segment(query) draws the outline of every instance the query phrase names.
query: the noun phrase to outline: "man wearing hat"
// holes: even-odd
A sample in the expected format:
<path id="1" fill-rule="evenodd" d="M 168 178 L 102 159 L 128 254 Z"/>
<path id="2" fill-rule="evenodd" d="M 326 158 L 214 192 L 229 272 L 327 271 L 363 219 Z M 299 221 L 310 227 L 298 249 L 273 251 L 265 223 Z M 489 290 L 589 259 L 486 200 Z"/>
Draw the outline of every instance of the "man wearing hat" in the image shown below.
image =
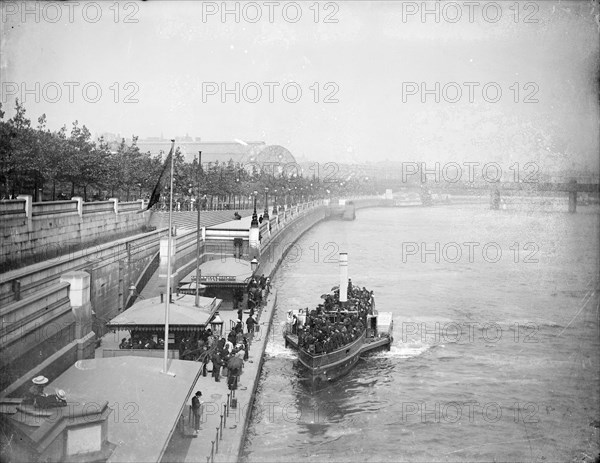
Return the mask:
<path id="1" fill-rule="evenodd" d="M 193 396 L 192 401 L 192 408 L 194 419 L 194 435 L 198 435 L 200 427 L 200 422 L 201 410 L 203 402 L 199 399 L 202 395 L 201 391 L 197 391 L 195 395 Z"/>
<path id="2" fill-rule="evenodd" d="M 39 406 L 40 402 L 40 398 L 46 397 L 44 390 L 45 385 L 48 383 L 48 379 L 44 376 L 40 375 L 32 379 L 32 384 L 27 393 L 24 403 L 29 403 L 35 406 Z"/>
<path id="3" fill-rule="evenodd" d="M 49 395 L 44 392 L 44 388 L 49 382 L 48 378 L 41 375 L 32 379 L 32 385 L 29 390 L 24 401 L 25 404 L 31 404 L 35 407 L 42 408 L 49 408 L 67 406 L 65 391 L 59 389 L 56 390 L 56 394 Z"/>

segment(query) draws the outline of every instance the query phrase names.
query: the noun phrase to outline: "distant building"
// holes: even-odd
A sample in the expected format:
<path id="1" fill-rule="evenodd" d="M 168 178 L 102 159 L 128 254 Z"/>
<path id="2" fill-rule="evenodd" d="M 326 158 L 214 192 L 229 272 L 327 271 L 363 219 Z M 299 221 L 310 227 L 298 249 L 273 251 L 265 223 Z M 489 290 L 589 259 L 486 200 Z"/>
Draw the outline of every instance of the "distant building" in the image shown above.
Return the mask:
<path id="1" fill-rule="evenodd" d="M 122 138 L 120 134 L 118 134 L 107 132 L 103 132 L 105 133 L 100 133 L 97 137 L 98 139 L 102 138 L 106 143 L 120 143 Z"/>
<path id="2" fill-rule="evenodd" d="M 239 163 L 250 170 L 254 167 L 276 173 L 286 171 L 291 171 L 296 163 L 295 159 L 289 150 L 278 145 L 268 145 L 263 141 L 239 142 L 232 141 L 228 142 L 201 142 L 198 136 L 194 138 L 187 136 L 176 140 L 175 146 L 179 148 L 186 162 L 192 162 L 201 150 L 202 154 L 202 163 L 205 167 L 216 162 L 225 164 L 232 160 L 235 164 Z M 152 138 L 138 139 L 137 145 L 141 152 L 149 152 L 154 156 L 162 153 L 164 158 L 171 148 L 171 140 Z"/>

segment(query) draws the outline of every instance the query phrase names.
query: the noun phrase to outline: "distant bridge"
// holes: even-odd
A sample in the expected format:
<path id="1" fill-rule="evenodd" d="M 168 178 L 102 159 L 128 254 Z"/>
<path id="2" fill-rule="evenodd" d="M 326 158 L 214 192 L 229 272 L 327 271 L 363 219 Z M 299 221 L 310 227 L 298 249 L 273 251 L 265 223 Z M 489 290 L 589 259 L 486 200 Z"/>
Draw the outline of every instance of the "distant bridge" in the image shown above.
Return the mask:
<path id="1" fill-rule="evenodd" d="M 597 183 L 578 183 L 575 179 L 569 182 L 563 183 L 541 182 L 488 182 L 484 181 L 470 183 L 460 182 L 427 182 L 419 184 L 411 183 L 395 183 L 394 191 L 403 190 L 421 191 L 425 194 L 438 193 L 446 193 L 471 191 L 488 191 L 491 195 L 491 205 L 493 209 L 498 209 L 500 204 L 501 192 L 506 191 L 527 193 L 550 192 L 563 192 L 569 194 L 569 212 L 576 212 L 577 198 L 577 193 L 587 193 L 598 194 L 600 191 L 600 185 Z"/>
<path id="2" fill-rule="evenodd" d="M 431 189 L 454 190 L 501 190 L 529 192 L 534 191 L 543 191 L 566 192 L 570 193 L 581 192 L 591 193 L 598 192 L 600 188 L 599 184 L 582 183 L 572 182 L 565 183 L 533 182 L 529 183 L 523 182 L 481 182 L 477 183 L 464 184 L 454 183 L 429 183 L 423 184 Z"/>
<path id="3" fill-rule="evenodd" d="M 386 188 L 390 188 L 396 191 L 404 189 L 415 190 L 424 187 L 434 190 L 454 191 L 458 190 L 462 191 L 473 190 L 492 190 L 499 189 L 503 190 L 528 191 L 542 191 L 598 193 L 600 189 L 599 183 L 579 183 L 575 181 L 558 183 L 552 182 L 504 182 L 500 181 L 496 182 L 481 181 L 475 182 L 446 182 L 448 181 L 418 183 L 410 182 L 403 182 L 399 181 L 392 181 L 382 182 Z"/>

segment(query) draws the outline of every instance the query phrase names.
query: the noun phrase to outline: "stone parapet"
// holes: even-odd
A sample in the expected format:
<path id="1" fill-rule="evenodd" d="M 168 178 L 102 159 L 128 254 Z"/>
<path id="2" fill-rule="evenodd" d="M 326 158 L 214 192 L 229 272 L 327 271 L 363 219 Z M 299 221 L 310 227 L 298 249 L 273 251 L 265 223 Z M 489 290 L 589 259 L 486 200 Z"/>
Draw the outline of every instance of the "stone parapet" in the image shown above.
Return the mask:
<path id="1" fill-rule="evenodd" d="M 134 233 L 146 226 L 151 212 L 142 212 L 142 201 L 119 203 L 118 200 L 86 203 L 79 197 L 66 201 L 51 201 L 35 203 L 31 202 L 31 196 L 25 195 L 15 200 L 0 200 L 0 237 L 3 243 L 0 249 L 0 273 L 63 255 L 73 247 L 85 247 L 108 235 Z"/>

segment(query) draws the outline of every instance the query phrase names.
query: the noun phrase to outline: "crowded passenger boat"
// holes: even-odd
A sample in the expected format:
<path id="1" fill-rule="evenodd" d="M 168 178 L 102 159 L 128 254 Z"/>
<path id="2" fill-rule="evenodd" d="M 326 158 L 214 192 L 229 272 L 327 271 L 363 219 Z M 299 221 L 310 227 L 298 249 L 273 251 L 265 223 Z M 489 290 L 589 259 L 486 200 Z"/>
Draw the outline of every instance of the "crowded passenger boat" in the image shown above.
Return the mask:
<path id="1" fill-rule="evenodd" d="M 364 287 L 354 286 L 347 276 L 347 261 L 340 258 L 341 286 L 332 288 L 332 293 L 320 296 L 324 300 L 314 309 L 289 310 L 284 336 L 286 345 L 298 349 L 298 361 L 308 373 L 308 381 L 315 386 L 334 380 L 350 371 L 362 354 L 377 348 L 390 348 L 392 342 L 393 320 L 390 312 L 377 313 L 373 292 Z"/>
<path id="2" fill-rule="evenodd" d="M 293 333 L 298 335 L 298 346 L 312 354 L 330 353 L 345 345 L 349 344 L 360 337 L 365 331 L 368 315 L 373 313 L 373 292 L 363 288 L 353 288 L 350 281 L 348 287 L 348 300 L 345 308 L 339 300 L 339 288 L 334 288 L 333 293 L 324 295 L 324 302 L 309 312 L 306 308 L 306 320 L 300 329 L 293 329 L 297 324 L 292 323 Z"/>

